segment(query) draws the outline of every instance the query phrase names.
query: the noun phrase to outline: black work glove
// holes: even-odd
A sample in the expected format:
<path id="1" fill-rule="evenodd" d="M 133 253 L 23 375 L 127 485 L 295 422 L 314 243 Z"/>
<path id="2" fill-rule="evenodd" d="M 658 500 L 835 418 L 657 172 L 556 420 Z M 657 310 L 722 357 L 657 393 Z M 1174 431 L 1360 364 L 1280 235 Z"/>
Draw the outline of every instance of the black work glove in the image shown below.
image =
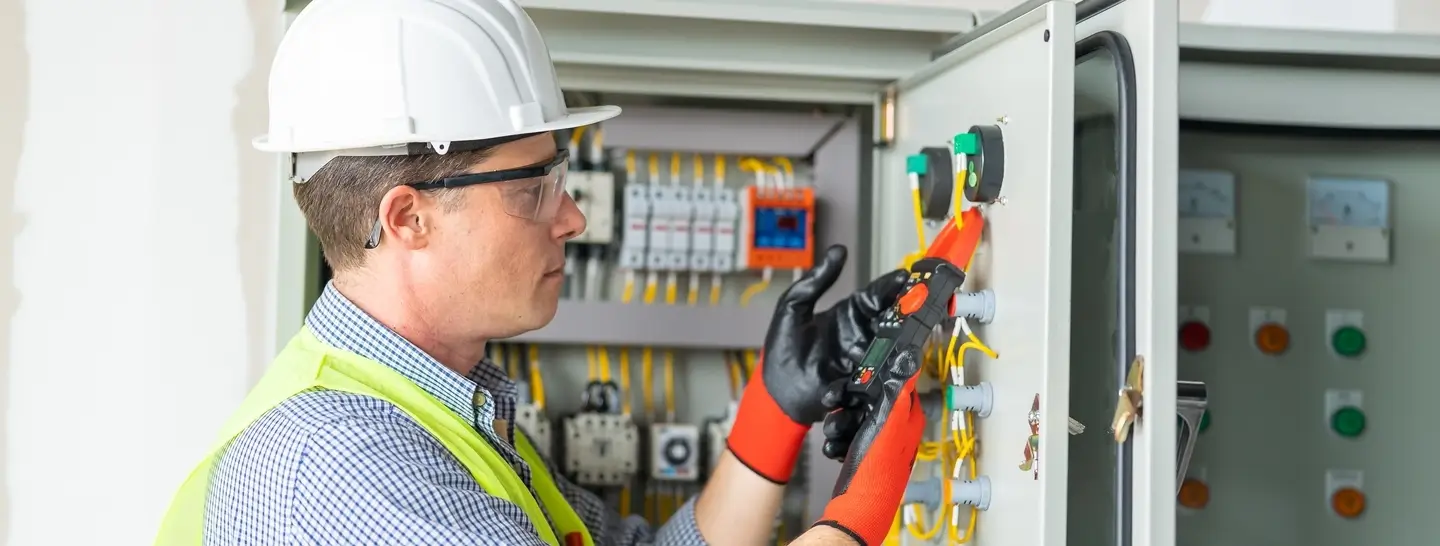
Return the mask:
<path id="1" fill-rule="evenodd" d="M 830 382 L 849 377 L 875 335 L 875 323 L 882 310 L 892 305 L 905 285 L 909 272 L 899 270 L 883 275 L 866 287 L 821 313 L 814 313 L 815 302 L 834 284 L 845 264 L 847 253 L 843 245 L 832 245 L 826 252 L 822 260 L 783 294 L 771 320 L 758 373 L 747 386 L 727 443 L 733 455 L 756 473 L 779 484 L 788 481 L 806 432 L 829 411 L 821 400 Z"/>

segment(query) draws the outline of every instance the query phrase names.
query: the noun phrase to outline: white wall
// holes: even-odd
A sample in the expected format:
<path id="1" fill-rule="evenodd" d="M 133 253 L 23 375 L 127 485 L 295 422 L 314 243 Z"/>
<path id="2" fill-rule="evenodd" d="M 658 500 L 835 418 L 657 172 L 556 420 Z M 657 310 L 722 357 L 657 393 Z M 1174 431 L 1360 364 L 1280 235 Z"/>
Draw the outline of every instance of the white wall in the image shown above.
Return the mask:
<path id="1" fill-rule="evenodd" d="M 4 260 L 0 270 L 0 446 L 0 543 L 9 546 L 91 544 L 149 544 L 170 495 L 274 349 L 274 304 L 278 160 L 251 150 L 248 140 L 265 129 L 264 93 L 269 61 L 282 27 L 282 0 L 19 0 L 0 2 L 0 204 Z"/>

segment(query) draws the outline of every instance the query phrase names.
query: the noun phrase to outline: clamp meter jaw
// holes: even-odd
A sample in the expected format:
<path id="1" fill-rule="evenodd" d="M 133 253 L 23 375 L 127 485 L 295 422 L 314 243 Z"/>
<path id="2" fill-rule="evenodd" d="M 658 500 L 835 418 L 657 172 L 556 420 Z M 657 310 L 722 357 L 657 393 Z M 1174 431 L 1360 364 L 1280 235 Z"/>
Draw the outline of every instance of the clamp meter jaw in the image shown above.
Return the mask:
<path id="1" fill-rule="evenodd" d="M 913 265 L 906 285 L 896 303 L 882 313 L 877 326 L 876 336 L 847 386 L 847 393 L 856 396 L 872 407 L 880 401 L 884 384 L 883 375 L 889 373 L 887 364 L 907 350 L 918 357 L 934 328 L 951 315 L 954 293 L 964 284 L 965 274 L 958 268 L 941 258 L 924 258 Z"/>

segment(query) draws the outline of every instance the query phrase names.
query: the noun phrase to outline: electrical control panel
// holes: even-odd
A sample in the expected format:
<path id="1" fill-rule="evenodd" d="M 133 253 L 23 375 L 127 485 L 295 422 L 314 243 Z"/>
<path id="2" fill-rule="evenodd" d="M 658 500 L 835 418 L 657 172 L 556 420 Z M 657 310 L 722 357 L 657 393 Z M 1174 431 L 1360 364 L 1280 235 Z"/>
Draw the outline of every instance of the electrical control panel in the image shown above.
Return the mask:
<path id="1" fill-rule="evenodd" d="M 1425 351 L 1433 305 L 1420 287 L 1440 265 L 1440 255 L 1419 231 L 1430 232 L 1431 205 L 1440 195 L 1431 181 L 1440 164 L 1440 143 L 1284 136 L 1186 135 L 1181 162 L 1200 171 L 1225 173 L 1244 184 L 1235 209 L 1235 253 L 1182 253 L 1178 261 L 1180 309 L 1179 378 L 1207 382 L 1210 402 L 1199 423 L 1190 468 L 1178 494 L 1177 545 L 1216 546 L 1258 541 L 1281 546 L 1399 545 L 1425 541 L 1437 528 L 1418 506 L 1428 505 L 1421 490 L 1436 479 L 1434 473 L 1402 462 L 1430 448 L 1409 422 L 1432 411 L 1434 395 L 1419 387 L 1440 379 Z M 1278 457 L 1255 456 L 1261 445 L 1277 447 Z"/>
<path id="2" fill-rule="evenodd" d="M 566 472 L 574 477 L 576 483 L 588 486 L 622 486 L 636 475 L 640 441 L 638 429 L 630 416 L 617 414 L 582 413 L 564 419 L 563 426 Z"/>
<path id="3" fill-rule="evenodd" d="M 657 480 L 691 482 L 699 480 L 701 455 L 700 444 L 700 428 L 694 425 L 678 423 L 659 423 L 650 426 L 650 447 L 651 477 Z"/>
<path id="4" fill-rule="evenodd" d="M 551 430 L 551 424 L 544 412 L 532 404 L 522 403 L 517 406 L 516 410 L 515 425 L 526 433 L 532 444 L 546 459 L 552 456 L 553 437 Z"/>

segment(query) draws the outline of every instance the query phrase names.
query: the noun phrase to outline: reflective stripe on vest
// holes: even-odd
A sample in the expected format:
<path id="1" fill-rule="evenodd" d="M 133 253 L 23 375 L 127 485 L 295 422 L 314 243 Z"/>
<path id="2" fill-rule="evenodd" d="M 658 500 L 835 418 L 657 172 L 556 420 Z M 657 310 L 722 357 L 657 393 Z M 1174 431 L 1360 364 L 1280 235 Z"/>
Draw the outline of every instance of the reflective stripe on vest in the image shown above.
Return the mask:
<path id="1" fill-rule="evenodd" d="M 156 546 L 202 546 L 205 506 L 211 472 L 226 446 L 252 423 L 288 398 L 316 387 L 377 398 L 397 406 L 435 437 L 470 473 L 486 493 L 510 501 L 523 509 L 542 539 L 551 546 L 593 546 L 593 540 L 582 521 L 563 497 L 540 456 L 522 433 L 515 434 L 515 448 L 532 470 L 532 484 L 539 497 L 538 502 L 512 467 L 469 423 L 407 378 L 380 363 L 324 344 L 307 328 L 302 328 L 276 359 L 268 371 L 225 425 L 215 446 L 184 482 L 167 511 L 156 542 Z M 560 532 L 552 528 L 541 509 L 542 502 Z"/>

